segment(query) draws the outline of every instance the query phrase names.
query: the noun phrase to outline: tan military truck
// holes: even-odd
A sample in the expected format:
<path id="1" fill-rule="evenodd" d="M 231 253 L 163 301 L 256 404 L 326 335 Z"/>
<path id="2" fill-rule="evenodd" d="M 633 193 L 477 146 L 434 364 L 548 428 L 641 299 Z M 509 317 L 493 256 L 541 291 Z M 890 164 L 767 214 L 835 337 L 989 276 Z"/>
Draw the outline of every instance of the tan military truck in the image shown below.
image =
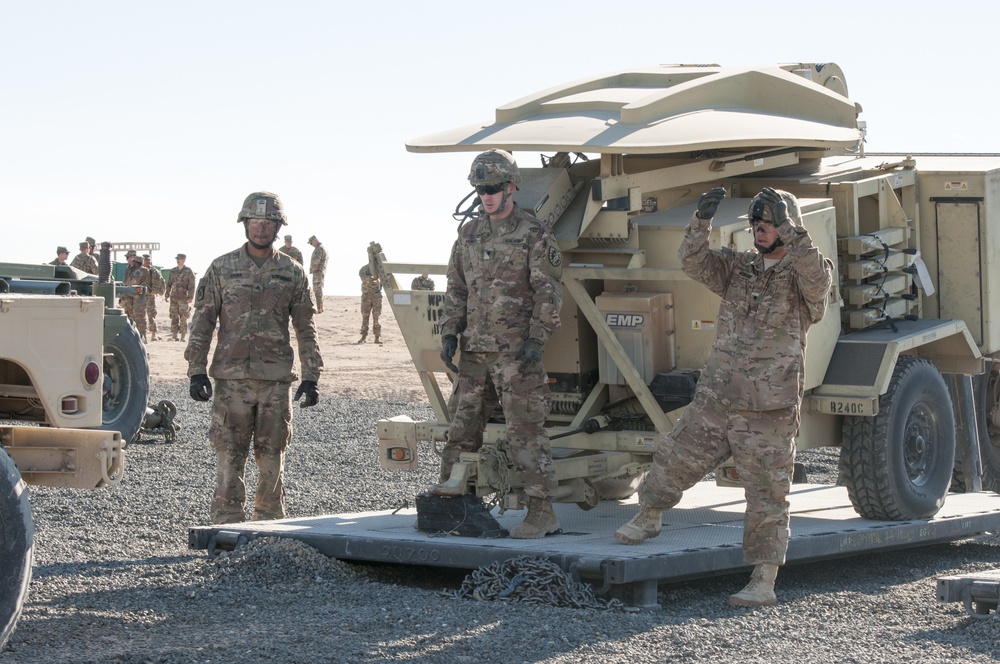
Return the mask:
<path id="1" fill-rule="evenodd" d="M 675 65 L 619 71 L 554 87 L 497 108 L 494 120 L 409 140 L 409 151 L 477 153 L 496 146 L 515 153 L 525 181 L 515 197 L 520 205 L 551 225 L 564 254 L 562 328 L 546 346 L 544 361 L 551 385 L 551 413 L 546 425 L 556 459 L 560 501 L 592 509 L 600 500 L 628 498 L 649 466 L 654 447 L 689 402 L 713 340 L 719 298 L 682 274 L 676 252 L 699 195 L 714 186 L 728 193 L 714 220 L 712 246 L 740 251 L 753 247 L 746 215 L 750 198 L 766 185 L 795 194 L 803 222 L 820 250 L 837 264 L 826 318 L 810 330 L 799 450 L 840 447 L 840 477 L 858 514 L 877 521 L 929 518 L 941 508 L 949 491 L 1000 490 L 1000 391 L 996 359 L 1000 353 L 1000 289 L 989 287 L 1000 268 L 1000 155 L 865 154 L 866 128 L 838 65 L 797 63 L 759 68 Z M 447 389 L 437 380 L 448 373 L 439 356 L 443 292 L 410 291 L 396 275 L 445 274 L 445 265 L 392 263 L 393 246 L 373 244 L 380 277 L 436 417 L 417 423 L 404 416 L 377 422 L 381 465 L 393 469 L 415 468 L 421 443 L 441 444 L 450 420 Z M 520 479 L 506 461 L 502 415 L 497 408 L 489 422 L 482 452 L 463 455 L 449 481 L 456 494 L 468 492 L 516 510 L 524 505 Z M 738 481 L 730 467 L 717 472 L 718 481 Z"/>
<path id="2" fill-rule="evenodd" d="M 124 445 L 138 434 L 146 416 L 149 386 L 147 356 L 134 326 L 117 306 L 115 284 L 108 279 L 109 263 L 102 262 L 103 279 L 96 280 L 68 266 L 0 264 L 0 516 L 0 648 L 6 642 L 19 617 L 31 576 L 34 531 L 26 484 L 78 488 L 99 488 L 118 484 L 124 472 Z"/>

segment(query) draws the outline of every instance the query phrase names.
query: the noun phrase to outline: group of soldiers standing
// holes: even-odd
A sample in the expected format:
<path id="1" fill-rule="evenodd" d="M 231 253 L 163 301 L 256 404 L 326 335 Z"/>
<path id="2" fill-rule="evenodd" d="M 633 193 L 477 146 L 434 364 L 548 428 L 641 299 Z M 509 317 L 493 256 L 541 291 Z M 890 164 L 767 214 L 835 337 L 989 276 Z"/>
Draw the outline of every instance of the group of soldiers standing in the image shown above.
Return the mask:
<path id="1" fill-rule="evenodd" d="M 169 313 L 171 328 L 170 340 L 186 341 L 188 321 L 195 292 L 195 279 L 193 271 L 185 266 L 186 254 L 176 254 L 177 267 L 170 269 L 166 281 L 158 268 L 152 266 L 150 254 L 137 255 L 136 250 L 127 250 L 126 255 L 127 266 L 122 279 L 122 284 L 134 288 L 123 289 L 120 299 L 124 312 L 134 323 L 144 342 L 160 340 L 156 322 L 157 311 L 156 298 L 161 295 L 169 304 Z M 88 237 L 79 244 L 79 252 L 68 265 L 90 275 L 98 275 L 99 265 L 95 255 L 96 239 Z M 57 249 L 57 258 L 48 264 L 52 265 L 67 265 L 68 250 L 60 245 Z"/>
<path id="2" fill-rule="evenodd" d="M 144 254 L 139 258 L 135 250 L 130 250 L 125 254 L 128 264 L 122 280 L 125 285 L 141 287 L 135 292 L 127 292 L 121 296 L 121 302 L 127 316 L 134 321 L 143 341 L 156 341 L 162 339 L 157 335 L 156 314 L 156 297 L 161 294 L 169 304 L 169 314 L 171 325 L 171 341 L 185 341 L 188 329 L 188 321 L 195 290 L 195 280 L 193 271 L 185 265 L 186 254 L 176 254 L 177 266 L 169 271 L 167 279 L 163 278 L 161 271 L 152 265 L 150 255 Z"/>

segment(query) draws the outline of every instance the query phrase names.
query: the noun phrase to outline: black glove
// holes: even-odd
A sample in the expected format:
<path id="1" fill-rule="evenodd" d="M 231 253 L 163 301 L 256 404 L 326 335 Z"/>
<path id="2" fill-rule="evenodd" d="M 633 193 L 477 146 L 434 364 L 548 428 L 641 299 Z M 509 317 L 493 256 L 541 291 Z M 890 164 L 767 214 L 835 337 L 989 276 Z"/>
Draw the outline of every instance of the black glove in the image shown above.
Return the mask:
<path id="1" fill-rule="evenodd" d="M 448 335 L 442 336 L 442 346 L 440 356 L 447 368 L 455 373 L 459 372 L 459 368 L 453 364 L 453 357 L 457 351 L 458 343 L 457 335 Z"/>
<path id="2" fill-rule="evenodd" d="M 523 359 L 519 365 L 518 370 L 522 373 L 534 368 L 542 359 L 542 346 L 538 341 L 531 339 L 527 339 L 515 356 L 514 360 Z"/>
<path id="3" fill-rule="evenodd" d="M 701 219 L 706 220 L 714 217 L 721 201 L 725 198 L 726 192 L 725 188 L 721 187 L 715 187 L 700 195 L 698 201 L 696 215 Z"/>
<path id="4" fill-rule="evenodd" d="M 771 206 L 773 213 L 773 217 L 772 222 L 776 228 L 788 221 L 787 204 L 784 200 L 773 188 L 765 187 L 760 193 L 760 197 L 764 200 Z"/>
<path id="5" fill-rule="evenodd" d="M 213 393 L 211 382 L 206 374 L 198 374 L 190 376 L 190 395 L 193 400 L 205 402 L 211 398 Z"/>
<path id="6" fill-rule="evenodd" d="M 302 380 L 298 388 L 295 393 L 293 400 L 297 402 L 301 397 L 305 397 L 300 406 L 303 408 L 314 406 L 318 403 L 319 396 L 316 381 L 306 380 Z"/>

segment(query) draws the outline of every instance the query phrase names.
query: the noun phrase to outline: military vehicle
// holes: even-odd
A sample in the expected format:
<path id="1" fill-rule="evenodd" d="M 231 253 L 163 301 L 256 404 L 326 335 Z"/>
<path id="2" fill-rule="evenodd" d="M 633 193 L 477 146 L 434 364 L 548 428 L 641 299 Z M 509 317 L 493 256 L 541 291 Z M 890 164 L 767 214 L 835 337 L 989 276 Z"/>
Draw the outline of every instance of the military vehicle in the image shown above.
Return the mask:
<path id="1" fill-rule="evenodd" d="M 989 288 L 1000 258 L 1000 155 L 865 154 L 866 128 L 838 65 L 796 63 L 754 68 L 677 65 L 619 71 L 551 88 L 499 107 L 493 120 L 409 140 L 408 151 L 470 153 L 499 147 L 516 155 L 524 181 L 516 195 L 518 204 L 552 226 L 564 258 L 562 328 L 546 345 L 544 360 L 551 384 L 551 413 L 547 422 L 560 485 L 558 500 L 592 510 L 600 501 L 629 498 L 648 468 L 654 447 L 689 403 L 712 342 L 719 298 L 683 275 L 676 253 L 700 193 L 723 186 L 728 194 L 714 219 L 711 246 L 741 251 L 753 248 L 747 220 L 748 201 L 765 185 L 797 196 L 801 219 L 819 249 L 837 264 L 827 314 L 809 333 L 799 450 L 839 446 L 841 479 L 858 514 L 870 520 L 900 521 L 933 517 L 950 491 L 1000 491 L 1000 391 L 996 359 L 1000 354 L 1000 290 Z M 414 469 L 422 442 L 444 442 L 450 418 L 446 392 L 436 379 L 448 371 L 439 357 L 443 293 L 401 289 L 396 274 L 445 273 L 443 265 L 392 263 L 392 247 L 373 244 L 376 267 L 434 411 L 434 420 L 415 422 L 402 416 L 376 423 L 383 468 Z M 525 505 L 519 478 L 505 460 L 502 415 L 497 408 L 488 424 L 482 452 L 463 455 L 448 481 L 455 495 L 473 494 L 512 510 Z M 734 468 L 724 465 L 716 474 L 719 482 L 739 484 Z"/>
<path id="2" fill-rule="evenodd" d="M 520 556 L 543 556 L 603 594 L 637 607 L 657 607 L 659 583 L 721 574 L 746 568 L 741 546 L 744 500 L 734 468 L 725 464 L 664 515 L 666 535 L 633 547 L 616 544 L 612 533 L 635 513 L 634 495 L 658 443 L 690 402 L 712 343 L 720 299 L 684 275 L 676 254 L 700 194 L 717 185 L 728 192 L 713 220 L 712 247 L 751 250 L 747 216 L 750 199 L 766 185 L 795 195 L 799 220 L 836 268 L 826 316 L 809 330 L 799 449 L 839 458 L 840 485 L 808 482 L 800 467 L 790 497 L 789 564 L 952 541 L 1000 529 L 1000 371 L 1000 291 L 988 287 L 1000 265 L 1000 155 L 865 154 L 866 126 L 837 64 L 792 64 L 754 68 L 672 65 L 620 71 L 557 86 L 497 108 L 494 120 L 410 140 L 409 151 L 475 153 L 502 147 L 516 156 L 523 180 L 515 200 L 551 227 L 563 254 L 562 328 L 546 343 L 544 360 L 552 394 L 547 424 L 559 485 L 555 510 L 564 533 L 532 541 L 504 537 L 525 503 L 521 479 L 509 464 L 502 413 L 494 408 L 479 453 L 461 455 L 447 483 L 453 496 L 416 495 L 415 507 L 260 523 L 190 528 L 189 545 L 213 553 L 262 536 L 297 538 L 336 558 L 471 569 Z M 427 450 L 442 445 L 448 431 L 451 375 L 440 358 L 443 292 L 403 288 L 412 274 L 446 274 L 446 265 L 390 261 L 394 246 L 371 243 L 371 257 L 430 402 L 434 417 L 420 422 L 403 415 L 377 422 L 378 454 L 383 468 L 405 470 L 439 463 Z M 477 207 L 474 191 L 455 207 L 458 220 Z M 455 236 L 442 230 L 441 241 L 449 248 Z"/>
<path id="3" fill-rule="evenodd" d="M 90 489 L 117 485 L 124 474 L 124 445 L 137 436 L 148 416 L 149 370 L 145 349 L 133 324 L 116 304 L 117 286 L 110 278 L 110 257 L 106 245 L 97 279 L 68 266 L 0 264 L 0 460 L 0 648 L 6 642 L 19 617 L 31 576 L 34 527 L 25 484 Z M 170 408 L 161 402 L 153 418 L 158 426 L 165 426 L 163 413 Z"/>

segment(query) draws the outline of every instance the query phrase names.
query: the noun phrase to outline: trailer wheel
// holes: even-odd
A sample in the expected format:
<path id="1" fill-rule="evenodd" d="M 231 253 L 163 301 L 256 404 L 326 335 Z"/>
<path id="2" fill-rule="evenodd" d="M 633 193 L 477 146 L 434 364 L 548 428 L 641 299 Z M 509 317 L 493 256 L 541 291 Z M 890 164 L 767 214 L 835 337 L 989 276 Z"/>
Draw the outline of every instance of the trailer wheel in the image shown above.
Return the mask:
<path id="1" fill-rule="evenodd" d="M 929 361 L 913 356 L 900 356 L 888 389 L 880 399 L 879 414 L 873 417 L 846 417 L 843 424 L 840 472 L 855 510 L 864 518 L 887 521 L 897 521 L 932 517 L 942 506 L 951 481 L 955 454 L 955 420 L 949 391 L 941 374 Z"/>
<path id="2" fill-rule="evenodd" d="M 26 487 L 11 457 L 0 447 L 0 650 L 5 645 L 19 618 L 29 586 L 33 554 L 33 525 Z"/>
<path id="3" fill-rule="evenodd" d="M 147 405 L 149 390 L 149 375 L 148 358 L 140 337 L 134 325 L 130 323 L 105 347 L 104 365 L 103 423 L 100 429 L 120 431 L 124 445 L 135 439 L 143 422 Z"/>
<path id="4" fill-rule="evenodd" d="M 990 362 L 988 371 L 974 379 L 974 387 L 980 443 L 980 457 L 982 464 L 982 489 L 1000 493 L 1000 363 Z M 952 483 L 952 490 L 956 492 L 966 492 L 966 485 L 962 470 L 956 462 Z M 993 360 L 1000 359 L 995 354 Z"/>

